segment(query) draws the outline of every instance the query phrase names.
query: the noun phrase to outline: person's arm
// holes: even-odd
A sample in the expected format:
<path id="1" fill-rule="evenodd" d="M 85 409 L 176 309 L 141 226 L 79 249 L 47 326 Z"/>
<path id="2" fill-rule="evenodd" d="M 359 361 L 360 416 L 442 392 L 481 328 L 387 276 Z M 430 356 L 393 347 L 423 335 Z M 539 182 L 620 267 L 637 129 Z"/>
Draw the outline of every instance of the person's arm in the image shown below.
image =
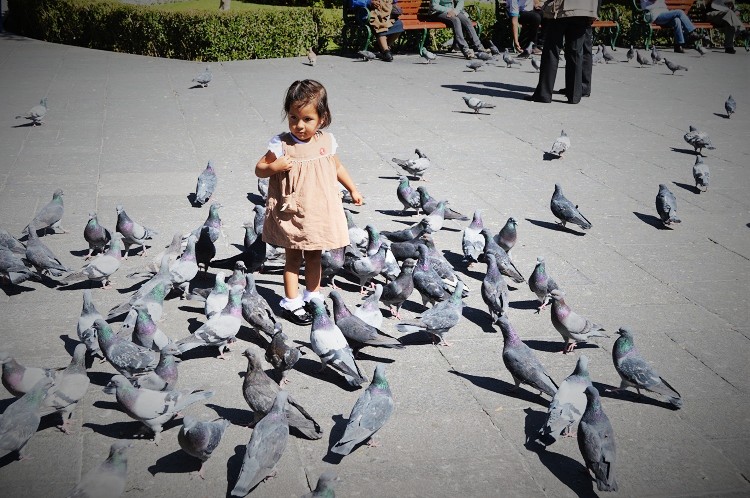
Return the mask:
<path id="1" fill-rule="evenodd" d="M 453 8 L 456 14 L 464 10 L 464 0 L 457 0 Z"/>
<path id="2" fill-rule="evenodd" d="M 444 13 L 448 13 L 448 12 L 453 9 L 442 5 L 440 1 L 441 0 L 431 0 L 431 11 L 435 12 Z"/>
<path id="3" fill-rule="evenodd" d="M 337 179 L 350 193 L 354 204 L 359 206 L 363 204 L 364 200 L 363 196 L 361 195 L 346 169 L 340 161 L 337 154 L 333 155 L 336 167 Z"/>
<path id="4" fill-rule="evenodd" d="M 511 17 L 511 26 L 513 38 L 513 44 L 516 51 L 521 52 L 522 48 L 520 47 L 519 38 L 519 32 L 518 25 L 519 27 L 518 19 L 518 15 L 516 15 Z"/>
<path id="5" fill-rule="evenodd" d="M 283 154 L 281 157 L 277 158 L 275 154 L 269 150 L 264 156 L 262 156 L 256 165 L 255 170 L 256 176 L 260 178 L 267 178 L 277 173 L 290 170 L 292 165 L 287 156 Z"/>

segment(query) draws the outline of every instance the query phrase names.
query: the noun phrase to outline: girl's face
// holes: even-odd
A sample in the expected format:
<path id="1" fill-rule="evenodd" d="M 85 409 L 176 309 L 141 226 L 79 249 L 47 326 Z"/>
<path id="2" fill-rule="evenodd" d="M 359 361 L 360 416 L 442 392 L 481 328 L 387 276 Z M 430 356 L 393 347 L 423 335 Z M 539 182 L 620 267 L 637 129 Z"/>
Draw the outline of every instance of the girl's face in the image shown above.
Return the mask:
<path id="1" fill-rule="evenodd" d="M 314 103 L 310 103 L 303 105 L 293 105 L 289 111 L 288 116 L 288 123 L 290 131 L 296 138 L 302 141 L 306 141 L 312 138 L 323 123 L 317 111 Z"/>

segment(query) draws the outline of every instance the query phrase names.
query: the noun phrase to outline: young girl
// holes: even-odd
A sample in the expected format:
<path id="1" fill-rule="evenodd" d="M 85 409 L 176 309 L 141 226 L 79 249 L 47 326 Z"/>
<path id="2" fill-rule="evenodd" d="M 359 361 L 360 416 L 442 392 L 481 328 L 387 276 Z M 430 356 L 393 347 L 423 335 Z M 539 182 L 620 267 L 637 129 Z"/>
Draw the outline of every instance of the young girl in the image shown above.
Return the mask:
<path id="1" fill-rule="evenodd" d="M 319 291 L 321 276 L 321 250 L 343 247 L 349 243 L 348 231 L 338 186 L 339 182 L 349 191 L 355 205 L 362 205 L 363 198 L 336 154 L 337 144 L 332 134 L 320 130 L 331 124 L 331 115 L 328 107 L 326 90 L 319 82 L 312 80 L 294 81 L 287 91 L 284 103 L 284 113 L 288 122 L 289 131 L 275 136 L 270 140 L 266 154 L 258 162 L 254 171 L 259 178 L 270 178 L 264 226 L 262 237 L 265 242 L 285 248 L 286 260 L 284 275 L 285 297 L 281 300 L 282 316 L 297 325 L 308 325 L 312 319 L 304 305 L 315 297 L 324 300 Z M 303 257 L 305 261 L 305 290 L 301 298 L 298 293 L 299 273 Z"/>

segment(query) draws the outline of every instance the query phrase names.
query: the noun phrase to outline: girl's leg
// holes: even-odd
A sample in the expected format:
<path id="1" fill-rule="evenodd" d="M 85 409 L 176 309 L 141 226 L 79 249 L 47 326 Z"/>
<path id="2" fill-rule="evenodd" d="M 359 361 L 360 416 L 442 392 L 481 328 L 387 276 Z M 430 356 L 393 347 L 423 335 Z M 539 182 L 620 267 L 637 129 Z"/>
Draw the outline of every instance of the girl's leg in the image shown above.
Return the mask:
<path id="1" fill-rule="evenodd" d="M 303 293 L 303 299 L 306 304 L 312 299 L 317 298 L 324 302 L 324 297 L 320 292 L 320 285 L 322 272 L 321 261 L 321 257 L 322 251 L 318 250 L 304 251 L 305 263 L 305 289 Z"/>
<path id="2" fill-rule="evenodd" d="M 286 259 L 284 273 L 284 285 L 285 297 L 281 300 L 280 305 L 283 310 L 282 316 L 293 323 L 300 325 L 308 325 L 312 322 L 312 318 L 304 308 L 304 302 L 298 291 L 299 279 L 299 275 L 303 254 L 302 250 L 290 249 L 285 249 Z"/>

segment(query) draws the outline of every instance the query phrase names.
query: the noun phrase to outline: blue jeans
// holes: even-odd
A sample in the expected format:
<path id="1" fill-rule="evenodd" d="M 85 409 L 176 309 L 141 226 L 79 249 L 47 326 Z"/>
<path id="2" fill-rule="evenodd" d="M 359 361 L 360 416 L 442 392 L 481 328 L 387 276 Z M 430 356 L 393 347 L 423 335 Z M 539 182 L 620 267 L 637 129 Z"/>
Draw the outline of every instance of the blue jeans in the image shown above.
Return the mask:
<path id="1" fill-rule="evenodd" d="M 676 44 L 683 45 L 685 42 L 683 31 L 684 29 L 688 34 L 696 29 L 684 11 L 676 9 L 661 14 L 654 19 L 653 22 L 658 25 L 663 26 L 671 25 L 674 29 Z"/>

